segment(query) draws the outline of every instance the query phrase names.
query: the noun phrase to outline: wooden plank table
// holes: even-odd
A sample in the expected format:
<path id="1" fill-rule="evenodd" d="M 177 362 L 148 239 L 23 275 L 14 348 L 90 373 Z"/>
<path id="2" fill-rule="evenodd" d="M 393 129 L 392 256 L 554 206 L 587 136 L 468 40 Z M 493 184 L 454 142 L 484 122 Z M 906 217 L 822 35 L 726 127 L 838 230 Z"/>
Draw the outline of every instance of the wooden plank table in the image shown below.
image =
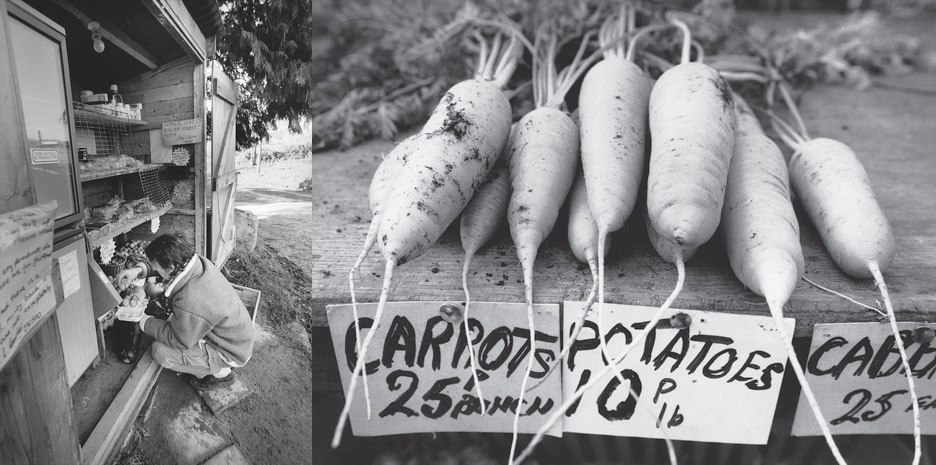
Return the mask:
<path id="1" fill-rule="evenodd" d="M 828 136 L 845 142 L 855 150 L 869 172 L 875 192 L 895 231 L 898 251 L 893 264 L 884 274 L 899 320 L 936 322 L 936 159 L 936 74 L 916 74 L 879 78 L 880 85 L 862 92 L 835 86 L 819 86 L 806 93 L 800 108 L 812 137 Z M 351 302 L 347 274 L 358 254 L 368 226 L 367 192 L 369 180 L 383 153 L 389 152 L 393 144 L 374 142 L 352 150 L 315 155 L 306 192 L 296 192 L 294 207 L 309 219 L 289 237 L 265 236 L 263 222 L 279 221 L 276 215 L 261 215 L 260 237 L 297 263 L 313 280 L 312 325 L 327 326 L 325 305 Z M 660 258 L 649 244 L 642 219 L 636 214 L 624 231 L 614 234 L 606 271 L 606 302 L 658 306 L 666 299 L 676 281 L 676 267 Z M 719 235 L 688 261 L 685 288 L 672 307 L 765 315 L 769 314 L 763 299 L 744 288 L 732 273 Z M 460 276 L 463 260 L 456 221 L 435 247 L 396 271 L 390 301 L 463 300 Z M 592 283 L 588 267 L 575 261 L 566 243 L 565 220 L 561 220 L 539 252 L 534 273 L 534 300 L 543 304 L 585 299 Z M 469 279 L 473 301 L 523 302 L 522 271 L 508 233 L 504 231 L 474 259 Z M 784 312 L 796 320 L 796 336 L 808 336 L 817 323 L 877 321 L 880 315 L 801 281 Z M 836 268 L 801 208 L 797 206 L 806 261 L 805 275 L 809 279 L 871 305 L 881 298 L 872 280 L 852 280 Z M 356 284 L 358 302 L 377 302 L 384 265 L 376 249 L 368 255 Z M 263 202 L 263 190 L 255 190 L 248 201 Z"/>

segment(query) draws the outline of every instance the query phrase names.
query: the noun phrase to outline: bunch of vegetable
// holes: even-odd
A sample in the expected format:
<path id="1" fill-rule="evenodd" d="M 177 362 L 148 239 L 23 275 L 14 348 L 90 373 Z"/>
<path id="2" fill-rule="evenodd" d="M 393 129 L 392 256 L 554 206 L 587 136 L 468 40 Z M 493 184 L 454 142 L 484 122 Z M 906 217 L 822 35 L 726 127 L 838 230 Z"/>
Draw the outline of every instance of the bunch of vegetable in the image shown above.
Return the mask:
<path id="1" fill-rule="evenodd" d="M 419 134 L 408 143 L 400 156 L 401 164 L 393 177 L 385 181 L 393 187 L 376 190 L 387 192 L 378 216 L 377 237 L 386 266 L 381 294 L 373 325 L 361 345 L 344 406 L 332 442 L 333 447 L 338 447 L 353 398 L 358 376 L 362 371 L 367 349 L 380 324 L 395 269 L 422 254 L 436 242 L 445 230 L 458 216 L 467 204 L 474 192 L 488 176 L 505 146 L 511 128 L 511 107 L 504 89 L 515 68 L 521 50 L 520 37 L 510 32 L 510 40 L 495 39 L 491 48 L 483 47 L 476 78 L 460 82 L 447 91 Z M 357 335 L 361 331 L 355 318 Z"/>
<path id="2" fill-rule="evenodd" d="M 141 240 L 133 240 L 124 244 L 115 254 L 116 257 L 123 259 L 129 258 L 139 260 L 145 258 L 145 248 L 149 245 L 149 241 Z"/>
<path id="3" fill-rule="evenodd" d="M 538 250 L 554 227 L 561 207 L 571 187 L 579 160 L 579 134 L 577 125 L 564 108 L 565 95 L 598 55 L 583 58 L 591 35 L 586 34 L 571 64 L 556 72 L 557 36 L 541 29 L 537 35 L 533 49 L 533 91 L 536 108 L 523 116 L 517 124 L 517 129 L 510 146 L 510 175 L 512 191 L 508 208 L 508 225 L 523 272 L 530 335 L 535 333 L 533 306 L 533 269 Z M 522 382 L 518 401 L 521 406 L 533 365 L 535 349 L 535 338 L 531 338 L 530 354 Z M 516 447 L 519 419 L 522 409 L 518 408 L 515 413 L 510 458 L 512 464 Z"/>

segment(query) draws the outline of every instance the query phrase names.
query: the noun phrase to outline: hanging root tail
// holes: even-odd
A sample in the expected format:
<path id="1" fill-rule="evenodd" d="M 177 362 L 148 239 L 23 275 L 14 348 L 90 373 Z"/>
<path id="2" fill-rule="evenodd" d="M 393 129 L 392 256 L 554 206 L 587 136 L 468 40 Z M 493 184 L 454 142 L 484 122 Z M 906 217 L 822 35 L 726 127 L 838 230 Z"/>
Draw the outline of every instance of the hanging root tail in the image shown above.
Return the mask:
<path id="1" fill-rule="evenodd" d="M 777 327 L 778 333 L 787 352 L 790 364 L 812 411 L 823 435 L 836 461 L 840 465 L 847 465 L 833 438 L 827 422 L 821 412 L 818 404 L 811 389 L 808 384 L 803 370 L 796 356 L 792 343 L 792 339 L 788 336 L 784 325 L 782 313 L 782 304 L 775 299 L 768 298 L 768 307 Z"/>
<path id="2" fill-rule="evenodd" d="M 363 248 L 352 268 L 349 273 L 349 285 L 352 304 L 352 314 L 354 319 L 357 354 L 361 354 L 361 337 L 359 319 L 354 282 L 355 277 L 371 249 L 376 242 L 378 221 L 376 221 L 376 215 L 369 227 Z M 366 370 L 363 371 L 363 387 L 366 399 L 370 399 Z M 370 419 L 371 415 L 371 405 L 369 401 L 367 403 L 367 418 Z"/>
<path id="3" fill-rule="evenodd" d="M 562 417 L 569 408 L 580 400 L 584 393 L 610 373 L 627 355 L 633 347 L 639 346 L 661 318 L 663 314 L 671 305 L 683 288 L 685 277 L 684 263 L 681 257 L 677 257 L 676 263 L 678 274 L 676 286 L 671 294 L 654 315 L 644 330 L 639 333 L 634 341 L 626 346 L 619 355 L 586 383 L 577 389 L 571 397 L 565 400 L 558 410 L 541 426 L 529 444 L 522 452 L 513 463 L 520 463 L 531 455 L 536 446 L 540 443 L 545 435 Z M 675 463 L 675 451 L 670 441 L 666 440 L 671 462 Z M 513 457 L 513 450 L 510 456 Z"/>
<path id="4" fill-rule="evenodd" d="M 395 265 L 394 261 L 387 261 L 384 280 L 380 298 L 375 316 L 373 325 L 365 338 L 363 343 L 358 352 L 358 356 L 351 377 L 345 403 L 338 420 L 331 444 L 332 448 L 336 448 L 340 445 L 345 423 L 348 417 L 351 405 L 352 405 L 358 376 L 364 369 L 367 349 L 375 334 L 377 333 L 385 306 Z M 369 394 L 365 390 L 365 398 L 367 403 L 370 404 Z"/>
<path id="5" fill-rule="evenodd" d="M 608 233 L 607 229 L 603 227 L 598 231 L 599 271 L 599 289 L 598 318 L 597 327 L 598 325 L 598 335 L 601 352 L 606 361 L 610 362 L 612 358 L 608 350 L 607 343 L 607 338 L 604 332 L 604 284 L 605 278 L 604 255 L 603 253 Z M 623 376 L 618 370 L 614 370 L 614 375 L 622 386 L 627 383 Z"/>
<path id="6" fill-rule="evenodd" d="M 465 296 L 465 307 L 463 316 L 464 322 L 464 329 L 468 348 L 470 367 L 473 381 L 475 385 L 482 411 L 483 412 L 485 404 L 480 381 L 477 375 L 477 367 L 476 358 L 471 338 L 471 332 L 469 320 L 470 296 L 467 283 L 467 278 L 472 252 L 466 252 L 465 262 L 463 268 L 462 279 L 462 283 Z"/>
<path id="7" fill-rule="evenodd" d="M 530 377 L 535 356 L 535 334 L 534 316 L 532 296 L 532 259 L 529 266 L 523 266 L 525 289 L 527 308 L 528 322 L 530 333 L 529 339 L 530 343 L 529 359 L 522 379 L 520 392 L 514 417 L 510 454 L 509 465 L 513 465 L 518 437 L 519 420 L 521 415 L 524 396 L 526 389 L 526 385 Z"/>
<path id="8" fill-rule="evenodd" d="M 361 349 L 362 347 L 359 316 L 356 299 L 356 293 L 354 287 L 354 277 L 359 266 L 358 262 L 349 273 L 349 281 L 352 304 L 352 313 L 354 321 L 356 348 L 358 354 L 361 354 Z M 366 370 L 363 370 L 363 387 L 366 399 L 369 399 L 369 391 Z M 367 402 L 367 418 L 370 419 L 371 415 L 371 407 L 370 402 Z"/>
<path id="9" fill-rule="evenodd" d="M 901 362 L 907 378 L 912 403 L 914 427 L 913 429 L 914 445 L 914 453 L 912 465 L 918 465 L 921 458 L 921 437 L 920 414 L 918 398 L 914 383 L 912 369 L 911 369 L 901 336 L 900 336 L 896 318 L 884 279 L 878 264 L 875 260 L 868 261 L 868 266 L 882 295 L 890 324 L 901 359 Z"/>
<path id="10" fill-rule="evenodd" d="M 589 265 L 592 275 L 593 283 L 590 291 L 587 297 L 582 311 L 577 320 L 572 327 L 576 330 L 570 336 L 563 349 L 555 361 L 539 381 L 528 389 L 527 392 L 534 390 L 547 380 L 557 367 L 561 366 L 571 349 L 573 343 L 578 337 L 584 325 L 584 321 L 594 305 L 597 294 L 598 284 L 598 278 L 596 266 L 590 260 Z"/>
<path id="11" fill-rule="evenodd" d="M 826 287 L 819 284 L 805 277 L 801 278 L 806 282 L 815 287 L 821 290 L 831 294 L 845 299 L 853 303 L 869 310 L 871 310 L 877 313 L 881 316 L 885 318 L 887 317 L 886 313 L 875 307 L 862 303 L 851 297 Z"/>

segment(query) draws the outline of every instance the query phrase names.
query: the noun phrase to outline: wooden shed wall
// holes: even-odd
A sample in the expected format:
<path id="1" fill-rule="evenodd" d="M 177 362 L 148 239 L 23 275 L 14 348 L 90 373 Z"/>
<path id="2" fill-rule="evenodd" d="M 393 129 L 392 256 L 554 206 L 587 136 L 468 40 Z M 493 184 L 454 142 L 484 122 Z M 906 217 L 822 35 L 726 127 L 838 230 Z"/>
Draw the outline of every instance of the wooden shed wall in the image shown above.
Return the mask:
<path id="1" fill-rule="evenodd" d="M 163 122 L 190 119 L 195 118 L 195 99 L 194 82 L 195 68 L 203 65 L 186 58 L 173 62 L 119 84 L 119 90 L 125 103 L 143 103 L 141 118 L 149 124 L 144 128 L 158 130 Z"/>

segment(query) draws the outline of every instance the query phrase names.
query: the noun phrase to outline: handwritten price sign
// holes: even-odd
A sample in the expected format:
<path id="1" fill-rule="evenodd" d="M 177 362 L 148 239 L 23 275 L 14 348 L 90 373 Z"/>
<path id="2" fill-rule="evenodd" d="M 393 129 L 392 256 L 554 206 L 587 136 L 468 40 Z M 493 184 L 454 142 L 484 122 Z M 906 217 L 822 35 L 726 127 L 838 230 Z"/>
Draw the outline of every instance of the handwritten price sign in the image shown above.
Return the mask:
<path id="1" fill-rule="evenodd" d="M 894 337 L 888 323 L 854 323 L 850 324 L 821 324 L 815 326 L 808 359 L 804 367 L 808 381 L 833 434 L 910 434 L 913 430 L 911 395 Z M 921 414 L 922 434 L 936 434 L 936 380 L 932 379 L 936 371 L 936 347 L 933 347 L 932 332 L 936 325 L 923 323 L 899 323 L 898 327 L 914 378 Z M 792 431 L 793 436 L 813 436 L 822 434 L 805 399 L 801 394 Z"/>
<path id="2" fill-rule="evenodd" d="M 192 119 L 188 120 L 165 122 L 161 124 L 163 144 L 168 146 L 197 143 L 204 140 L 204 136 L 201 119 Z"/>
<path id="3" fill-rule="evenodd" d="M 680 313 L 691 318 L 689 326 L 681 329 L 662 324 L 651 330 L 644 342 L 634 347 L 615 369 L 624 380 L 624 384 L 610 373 L 598 381 L 566 414 L 564 432 L 636 437 L 663 438 L 663 431 L 671 439 L 744 444 L 765 444 L 768 438 L 787 358 L 772 318 L 675 309 L 667 313 L 667 317 Z M 600 351 L 599 338 L 605 338 L 612 359 L 644 329 L 657 308 L 604 304 L 604 328 L 598 328 L 594 308 L 563 365 L 563 397 L 570 398 L 578 387 L 587 383 L 609 364 Z M 563 334 L 570 335 L 583 307 L 582 302 L 565 302 Z M 787 334 L 793 334 L 794 319 L 785 319 Z"/>
<path id="4" fill-rule="evenodd" d="M 518 429 L 522 433 L 534 433 L 561 404 L 560 377 L 554 375 L 519 399 L 522 377 L 532 356 L 533 366 L 527 389 L 539 382 L 560 352 L 558 305 L 534 304 L 535 337 L 529 329 L 525 303 L 471 303 L 469 318 L 470 331 L 467 335 L 460 315 L 464 306 L 456 305 L 455 318 L 443 311 L 446 302 L 387 303 L 380 327 L 373 327 L 377 304 L 363 304 L 358 306 L 362 340 L 369 331 L 376 331 L 366 354 L 366 372 L 371 399 L 372 417 L 367 418 L 362 379 L 358 382 L 349 418 L 355 436 L 366 436 L 445 431 L 511 432 L 516 409 L 522 411 Z M 358 353 L 351 305 L 332 305 L 327 308 L 329 326 L 343 386 L 347 392 Z M 475 351 L 484 401 L 483 406 L 478 398 L 469 364 L 469 346 Z M 561 436 L 561 425 L 557 425 L 550 434 Z"/>
<path id="5" fill-rule="evenodd" d="M 55 297 L 51 283 L 54 215 L 57 204 L 53 201 L 0 215 L 0 369 L 8 362 L 31 332 L 55 307 Z"/>

